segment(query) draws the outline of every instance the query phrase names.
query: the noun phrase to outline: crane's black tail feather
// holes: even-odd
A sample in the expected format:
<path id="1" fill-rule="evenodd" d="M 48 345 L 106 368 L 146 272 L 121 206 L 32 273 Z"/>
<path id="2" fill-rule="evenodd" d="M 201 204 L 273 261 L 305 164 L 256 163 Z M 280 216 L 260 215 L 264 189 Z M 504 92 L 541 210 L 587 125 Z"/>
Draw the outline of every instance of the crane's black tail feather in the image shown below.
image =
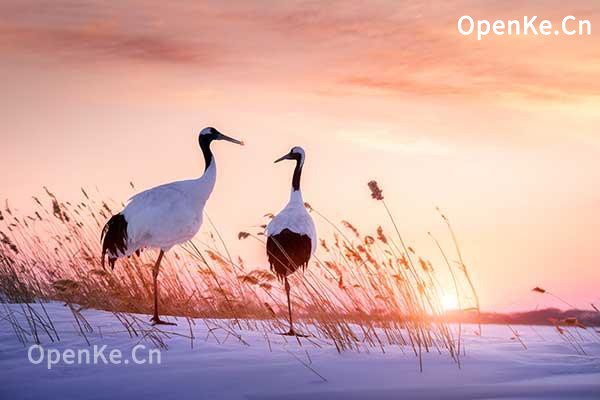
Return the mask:
<path id="1" fill-rule="evenodd" d="M 310 237 L 304 234 L 300 234 L 293 232 L 288 229 L 285 229 L 278 234 L 267 237 L 267 254 L 271 269 L 281 281 L 285 279 L 284 278 L 293 273 L 300 268 L 303 270 L 306 268 L 311 255 L 312 246 Z"/>
<path id="2" fill-rule="evenodd" d="M 107 254 L 110 266 L 114 271 L 114 265 L 117 258 L 125 253 L 127 249 L 127 242 L 128 238 L 127 231 L 128 224 L 123 214 L 119 213 L 111 217 L 104 227 L 101 234 L 102 248 L 102 267 L 105 268 L 105 261 Z"/>

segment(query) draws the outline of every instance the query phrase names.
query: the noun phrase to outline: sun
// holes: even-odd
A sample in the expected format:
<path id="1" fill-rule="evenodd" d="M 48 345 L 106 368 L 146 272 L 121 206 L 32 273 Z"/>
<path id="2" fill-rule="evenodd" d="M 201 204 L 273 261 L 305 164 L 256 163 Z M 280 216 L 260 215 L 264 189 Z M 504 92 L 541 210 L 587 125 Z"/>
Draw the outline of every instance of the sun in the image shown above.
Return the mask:
<path id="1" fill-rule="evenodd" d="M 441 303 L 442 307 L 444 311 L 448 311 L 457 310 L 459 309 L 458 302 L 456 296 L 452 294 L 445 294 L 442 296 Z"/>

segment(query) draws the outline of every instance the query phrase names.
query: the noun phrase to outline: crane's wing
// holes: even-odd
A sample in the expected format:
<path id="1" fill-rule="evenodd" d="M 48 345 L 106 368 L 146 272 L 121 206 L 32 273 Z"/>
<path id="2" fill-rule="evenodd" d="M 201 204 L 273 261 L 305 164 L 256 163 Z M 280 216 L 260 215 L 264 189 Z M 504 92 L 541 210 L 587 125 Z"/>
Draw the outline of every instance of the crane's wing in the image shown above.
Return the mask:
<path id="1" fill-rule="evenodd" d="M 180 202 L 187 196 L 180 186 L 172 183 L 159 186 L 139 193 L 131 197 L 123 212 L 126 216 L 131 217 L 141 214 L 146 214 L 150 215 L 156 213 L 164 213 L 165 214 Z"/>
<path id="2" fill-rule="evenodd" d="M 266 235 L 269 237 L 281 233 L 285 228 L 295 233 L 308 236 L 311 242 L 311 251 L 313 254 L 316 250 L 317 244 L 317 237 L 316 228 L 313 220 L 302 204 L 302 206 L 288 206 L 277 215 L 273 219 L 268 225 L 266 229 Z"/>
<path id="3" fill-rule="evenodd" d="M 182 193 L 184 184 L 187 181 L 178 181 L 160 185 L 146 190 L 145 190 L 134 195 L 128 200 L 129 204 L 136 202 L 149 203 L 147 204 L 153 203 L 162 199 L 166 199 L 173 198 L 178 195 Z"/>
<path id="4" fill-rule="evenodd" d="M 285 228 L 282 232 L 268 237 L 266 246 L 268 259 L 272 270 L 281 279 L 293 273 L 299 268 L 305 268 L 307 265 L 312 253 L 311 240 L 307 235 L 293 232 Z"/>
<path id="5" fill-rule="evenodd" d="M 188 181 L 180 181 L 163 185 L 144 191 L 132 197 L 123 212 L 129 224 L 128 230 L 131 241 L 140 246 L 149 242 L 155 245 L 160 242 L 176 242 L 196 233 L 197 229 L 201 225 L 203 205 L 197 203 L 190 190 Z"/>

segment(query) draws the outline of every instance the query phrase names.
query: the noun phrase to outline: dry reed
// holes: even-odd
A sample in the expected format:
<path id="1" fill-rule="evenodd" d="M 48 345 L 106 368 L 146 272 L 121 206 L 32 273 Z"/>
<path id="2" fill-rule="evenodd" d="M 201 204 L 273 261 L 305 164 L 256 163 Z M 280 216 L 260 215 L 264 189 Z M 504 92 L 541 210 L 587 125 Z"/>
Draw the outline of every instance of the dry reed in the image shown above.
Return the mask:
<path id="1" fill-rule="evenodd" d="M 442 291 L 434 265 L 406 243 L 377 183 L 373 180 L 369 185 L 373 198 L 384 206 L 396 234 L 390 235 L 380 226 L 373 235 L 364 235 L 350 221 L 342 221 L 340 227 L 307 203 L 307 209 L 333 228 L 333 237 L 320 239 L 320 254 L 306 271 L 291 278 L 293 284 L 292 301 L 301 329 L 311 335 L 313 341 L 324 340 L 334 344 L 338 351 L 350 350 L 367 351 L 372 347 L 383 351 L 390 345 L 408 346 L 423 366 L 423 353 L 433 351 L 448 354 L 460 367 L 461 330 L 455 333 L 443 318 Z M 34 197 L 36 209 L 30 216 L 15 215 L 7 203 L 0 217 L 0 294 L 2 301 L 26 304 L 53 300 L 65 302 L 70 307 L 79 330 L 85 338 L 91 328 L 83 316 L 82 310 L 93 308 L 112 312 L 130 335 L 146 338 L 158 346 L 166 346 L 162 331 L 151 328 L 132 313 L 150 314 L 152 302 L 151 267 L 154 253 L 150 251 L 121 261 L 113 273 L 101 269 L 99 234 L 101 227 L 119 206 L 102 201 L 96 201 L 82 188 L 83 199 L 76 203 L 62 202 L 45 187 L 45 198 Z M 210 240 L 189 242 L 172 250 L 164 263 L 160 278 L 161 292 L 161 313 L 189 323 L 191 346 L 194 340 L 190 318 L 203 318 L 210 334 L 220 329 L 240 341 L 239 329 L 250 329 L 264 332 L 267 342 L 270 334 L 286 327 L 285 297 L 274 276 L 267 268 L 249 269 L 242 258 L 233 258 L 212 220 L 207 217 Z M 39 332 L 43 332 L 54 341 L 60 339 L 48 316 L 36 315 L 24 305 L 29 325 L 28 334 L 39 340 Z M 473 293 L 476 304 L 470 307 L 479 311 L 479 301 L 448 219 L 440 213 L 450 232 L 460 264 L 458 268 Z M 457 281 L 459 277 L 439 243 L 432 236 L 445 260 L 445 267 L 450 270 L 459 305 L 465 305 Z M 239 232 L 238 239 L 264 243 L 263 232 Z M 25 340 L 22 328 L 15 322 L 13 327 L 19 340 Z M 12 310 L 5 310 L 7 320 L 14 322 Z"/>

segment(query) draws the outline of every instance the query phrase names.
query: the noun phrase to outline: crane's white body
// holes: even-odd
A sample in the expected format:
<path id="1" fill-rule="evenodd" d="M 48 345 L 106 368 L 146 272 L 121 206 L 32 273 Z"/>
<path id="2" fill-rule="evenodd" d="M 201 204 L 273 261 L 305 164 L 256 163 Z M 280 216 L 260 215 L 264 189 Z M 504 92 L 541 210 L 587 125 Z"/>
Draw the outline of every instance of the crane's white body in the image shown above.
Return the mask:
<path id="1" fill-rule="evenodd" d="M 315 253 L 317 246 L 317 234 L 315 225 L 312 218 L 305 207 L 301 191 L 297 190 L 292 192 L 288 203 L 282 211 L 273 218 L 266 228 L 266 234 L 268 237 L 276 235 L 287 229 L 295 233 L 302 235 L 306 235 L 310 238 L 312 249 L 311 254 Z"/>
<path id="2" fill-rule="evenodd" d="M 169 183 L 142 192 L 132 197 L 126 207 L 119 213 L 111 217 L 102 230 L 102 263 L 103 267 L 107 256 L 112 269 L 117 258 L 130 255 L 144 248 L 157 248 L 161 250 L 157 264 L 159 265 L 163 254 L 176 245 L 188 241 L 196 235 L 202 224 L 204 207 L 214 188 L 216 180 L 216 164 L 210 148 L 211 143 L 216 140 L 223 140 L 243 145 L 242 141 L 228 137 L 212 127 L 206 127 L 199 133 L 198 142 L 203 154 L 205 162 L 204 174 L 200 178 Z"/>
<path id="3" fill-rule="evenodd" d="M 166 252 L 175 245 L 186 242 L 194 237 L 202 225 L 204 207 L 214 188 L 216 180 L 216 166 L 214 158 L 202 177 L 195 179 L 179 181 L 158 186 L 139 193 L 133 196 L 130 201 L 122 212 L 128 222 L 127 232 L 128 236 L 126 256 L 132 254 L 139 249 L 148 248 L 158 248 Z"/>

